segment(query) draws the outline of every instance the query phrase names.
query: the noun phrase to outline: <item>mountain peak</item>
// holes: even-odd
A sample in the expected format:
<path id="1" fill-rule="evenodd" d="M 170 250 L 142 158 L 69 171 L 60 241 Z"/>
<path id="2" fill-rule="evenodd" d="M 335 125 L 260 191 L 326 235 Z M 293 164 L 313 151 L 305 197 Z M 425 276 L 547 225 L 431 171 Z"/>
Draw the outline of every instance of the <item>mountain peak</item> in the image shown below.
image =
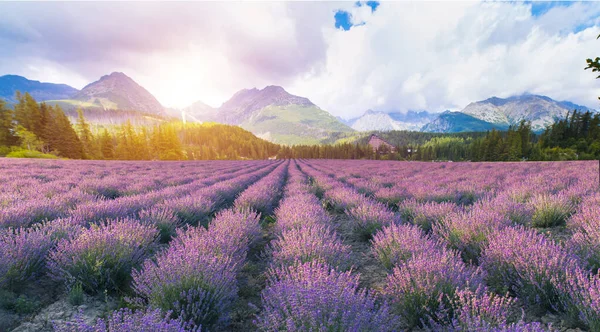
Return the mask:
<path id="1" fill-rule="evenodd" d="M 99 80 L 89 84 L 82 89 L 73 99 L 99 104 L 106 109 L 132 110 L 155 114 L 164 114 L 164 109 L 152 94 L 138 84 L 131 78 L 121 72 L 114 72 L 110 74 L 102 76 Z"/>
<path id="2" fill-rule="evenodd" d="M 232 124 L 239 124 L 251 116 L 257 111 L 269 106 L 286 106 L 290 105 L 307 106 L 315 106 L 309 99 L 293 95 L 287 92 L 282 86 L 270 85 L 260 90 L 255 88 L 251 89 L 243 89 L 237 92 L 227 101 L 220 107 L 219 113 L 221 122 Z"/>

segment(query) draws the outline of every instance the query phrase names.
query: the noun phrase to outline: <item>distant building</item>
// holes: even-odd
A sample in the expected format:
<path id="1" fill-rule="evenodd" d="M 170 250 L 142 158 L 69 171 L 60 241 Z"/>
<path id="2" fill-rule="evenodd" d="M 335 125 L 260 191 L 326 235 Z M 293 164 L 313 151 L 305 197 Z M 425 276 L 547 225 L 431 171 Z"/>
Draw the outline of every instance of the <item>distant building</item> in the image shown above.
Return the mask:
<path id="1" fill-rule="evenodd" d="M 378 136 L 374 134 L 372 134 L 369 139 L 368 145 L 369 144 L 373 149 L 373 151 L 378 151 L 378 149 L 380 153 L 386 152 L 395 153 L 396 151 L 396 147 L 391 144 Z"/>

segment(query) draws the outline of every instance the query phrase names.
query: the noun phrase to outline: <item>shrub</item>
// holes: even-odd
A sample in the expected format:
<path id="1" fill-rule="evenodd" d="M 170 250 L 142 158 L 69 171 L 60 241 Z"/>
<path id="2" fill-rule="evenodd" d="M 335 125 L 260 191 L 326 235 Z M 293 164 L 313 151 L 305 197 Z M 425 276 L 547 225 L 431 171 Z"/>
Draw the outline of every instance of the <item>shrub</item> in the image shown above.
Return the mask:
<path id="1" fill-rule="evenodd" d="M 449 202 L 443 202 L 439 203 L 435 202 L 429 202 L 421 203 L 413 199 L 404 201 L 398 205 L 400 214 L 403 220 L 405 220 L 421 227 L 426 232 L 431 231 L 433 225 L 442 222 L 446 216 L 447 216 L 460 210 L 456 204 Z"/>
<path id="2" fill-rule="evenodd" d="M 105 319 L 98 319 L 95 324 L 89 325 L 81 315 L 76 315 L 74 322 L 68 322 L 65 327 L 55 324 L 53 328 L 57 331 L 82 332 L 119 332 L 123 331 L 134 332 L 187 332 L 200 331 L 200 328 L 188 323 L 183 323 L 182 321 L 170 318 L 170 312 L 165 316 L 158 310 L 136 311 L 134 312 L 127 308 L 114 311 Z"/>
<path id="3" fill-rule="evenodd" d="M 221 211 L 217 214 L 209 226 L 209 230 L 210 236 L 214 239 L 222 239 L 217 246 L 222 249 L 229 248 L 229 253 L 234 259 L 241 263 L 246 258 L 246 254 L 252 244 L 262 237 L 262 230 L 260 224 L 260 214 L 251 210 L 243 209 L 240 210 L 229 209 Z"/>
<path id="4" fill-rule="evenodd" d="M 570 240 L 569 244 L 587 266 L 587 267 L 596 272 L 600 267 L 600 206 L 595 203 L 588 203 L 586 202 L 580 205 L 579 211 L 570 218 L 567 226 L 575 232 Z"/>
<path id="5" fill-rule="evenodd" d="M 295 264 L 300 264 L 308 262 L 319 262 L 327 265 L 333 268 L 344 270 L 351 266 L 351 262 L 350 258 L 351 250 L 350 246 L 342 244 L 342 241 L 332 229 L 323 225 L 309 225 L 299 228 L 286 230 L 274 241 L 266 251 L 272 258 L 273 264 L 277 266 L 282 265 L 287 266 Z"/>
<path id="6" fill-rule="evenodd" d="M 524 314 L 517 306 L 517 300 L 507 296 L 502 296 L 488 292 L 484 287 L 480 287 L 476 290 L 467 289 L 457 290 L 455 298 L 450 300 L 453 312 L 453 316 L 447 327 L 440 325 L 434 325 L 436 330 L 465 331 L 496 331 L 523 325 L 521 318 Z"/>
<path id="7" fill-rule="evenodd" d="M 0 286 L 4 287 L 13 288 L 24 282 L 34 279 L 42 274 L 44 270 L 47 255 L 49 251 L 55 243 L 50 235 L 45 231 L 37 227 L 32 228 L 24 228 L 0 230 Z"/>
<path id="8" fill-rule="evenodd" d="M 331 221 L 331 218 L 322 206 L 319 200 L 313 194 L 303 194 L 284 198 L 278 208 L 276 209 L 275 214 L 277 220 L 276 227 L 277 231 L 281 232 L 285 229 L 295 228 L 299 228 L 306 225 L 325 224 Z"/>
<path id="9" fill-rule="evenodd" d="M 261 294 L 263 309 L 256 319 L 255 323 L 260 330 L 271 331 L 386 331 L 395 330 L 395 319 L 390 313 L 386 304 L 377 305 L 375 299 L 363 290 L 358 290 L 359 276 L 346 272 L 337 272 L 328 266 L 315 262 L 311 262 L 300 265 L 271 269 L 268 284 Z"/>
<path id="10" fill-rule="evenodd" d="M 208 222 L 209 218 L 221 201 L 209 195 L 204 195 L 197 193 L 195 194 L 186 196 L 179 198 L 168 199 L 159 205 L 162 208 L 168 209 L 174 212 L 179 219 L 181 223 L 183 223 L 195 226 L 200 224 L 205 226 Z"/>
<path id="11" fill-rule="evenodd" d="M 155 247 L 156 243 L 157 231 L 151 226 L 141 224 L 136 220 L 124 219 L 122 220 L 111 220 L 99 225 L 93 225 L 72 239 L 61 240 L 49 256 L 49 267 L 51 275 L 54 279 L 66 282 L 68 286 L 80 282 L 85 291 L 92 294 L 105 290 L 112 291 L 120 290 L 127 286 L 130 279 L 131 268 L 138 266 Z"/>
<path id="12" fill-rule="evenodd" d="M 385 227 L 380 231 L 376 233 L 372 240 L 372 251 L 378 259 L 386 268 L 390 269 L 393 267 L 405 262 L 410 259 L 415 255 L 418 255 L 424 252 L 439 250 L 439 244 L 434 241 L 424 234 L 422 230 L 416 226 L 412 225 L 400 225 L 392 224 Z"/>
<path id="13" fill-rule="evenodd" d="M 84 294 L 83 289 L 81 283 L 76 283 L 76 284 L 72 286 L 68 293 L 68 300 L 71 305 L 76 306 L 80 305 L 83 303 L 84 299 Z"/>
<path id="14" fill-rule="evenodd" d="M 533 230 L 528 230 L 521 227 L 508 227 L 492 234 L 480 260 L 480 264 L 487 274 L 486 280 L 491 289 L 501 294 L 509 293 L 519 298 L 530 306 L 544 310 L 556 310 L 555 305 L 558 301 L 560 293 L 554 280 L 565 280 L 566 272 L 576 268 L 578 263 L 575 257 L 566 252 L 563 248 L 549 240 L 543 234 L 538 234 Z"/>
<path id="15" fill-rule="evenodd" d="M 18 151 L 13 151 L 6 154 L 7 159 L 8 158 L 26 158 L 47 159 L 58 159 L 57 155 L 43 153 L 38 151 L 28 150 L 16 150 Z"/>
<path id="16" fill-rule="evenodd" d="M 564 279 L 558 278 L 555 282 L 560 290 L 561 298 L 561 302 L 573 319 L 586 325 L 590 331 L 600 331 L 600 275 L 596 274 L 592 274 L 582 269 L 577 269 L 573 271 L 567 271 Z"/>
<path id="17" fill-rule="evenodd" d="M 532 199 L 531 203 L 534 206 L 535 210 L 532 217 L 532 226 L 541 228 L 557 226 L 564 224 L 567 218 L 573 213 L 574 209 L 573 205 L 567 196 L 559 195 L 537 195 Z"/>
<path id="18" fill-rule="evenodd" d="M 362 238 L 369 239 L 378 231 L 384 227 L 399 222 L 398 216 L 383 203 L 366 200 L 364 200 L 355 207 L 346 212 L 351 219 L 351 224 L 354 231 L 357 234 Z"/>
<path id="19" fill-rule="evenodd" d="M 407 328 L 422 327 L 432 321 L 438 321 L 442 315 L 440 310 L 444 308 L 450 308 L 451 301 L 454 297 L 457 290 L 471 288 L 475 289 L 482 284 L 482 280 L 480 271 L 464 264 L 456 254 L 450 251 L 441 250 L 417 254 L 405 263 L 393 269 L 393 273 L 388 276 L 383 293 L 388 296 L 396 311 L 400 316 Z"/>
<path id="20" fill-rule="evenodd" d="M 216 216 L 207 229 L 201 227 L 191 228 L 186 231 L 179 231 L 178 235 L 167 250 L 159 254 L 155 260 L 147 260 L 141 270 L 133 272 L 134 290 L 142 302 L 166 311 L 172 310 L 178 317 L 185 321 L 190 321 L 208 328 L 225 324 L 229 318 L 229 311 L 237 297 L 237 289 L 236 274 L 244 261 L 250 244 L 260 235 L 259 217 L 257 213 L 249 211 L 225 210 Z"/>
<path id="21" fill-rule="evenodd" d="M 177 228 L 180 226 L 180 223 L 174 212 L 166 208 L 156 207 L 152 207 L 152 208 L 145 210 L 140 211 L 138 215 L 141 222 L 146 223 L 153 226 L 158 229 L 160 236 L 160 243 L 167 243 L 175 236 Z"/>
<path id="22" fill-rule="evenodd" d="M 442 240 L 448 247 L 459 251 L 462 257 L 465 262 L 478 262 L 479 257 L 483 248 L 487 242 L 488 237 L 494 232 L 511 223 L 499 213 L 491 210 L 486 210 L 477 206 L 467 212 L 455 213 L 447 217 L 444 223 L 434 225 L 433 230 L 434 235 Z"/>

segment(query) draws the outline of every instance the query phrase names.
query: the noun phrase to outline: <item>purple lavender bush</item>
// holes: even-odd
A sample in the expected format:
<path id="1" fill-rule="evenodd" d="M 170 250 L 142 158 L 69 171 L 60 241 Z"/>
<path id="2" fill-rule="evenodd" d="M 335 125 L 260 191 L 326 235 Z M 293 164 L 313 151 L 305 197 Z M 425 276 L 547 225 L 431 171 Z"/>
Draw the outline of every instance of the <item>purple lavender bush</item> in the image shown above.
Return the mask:
<path id="1" fill-rule="evenodd" d="M 208 328 L 224 324 L 228 319 L 229 310 L 237 297 L 237 289 L 236 274 L 239 268 L 240 257 L 234 258 L 239 250 L 235 243 L 227 245 L 228 241 L 238 241 L 225 233 L 210 232 L 202 227 L 198 227 L 179 234 L 167 250 L 157 255 L 156 259 L 145 261 L 141 270 L 133 272 L 133 288 L 140 302 L 165 311 L 171 311 L 184 321 L 190 321 Z"/>
<path id="2" fill-rule="evenodd" d="M 437 322 L 442 315 L 442 309 L 451 307 L 450 300 L 454 298 L 457 290 L 469 288 L 475 289 L 481 285 L 483 281 L 480 270 L 466 265 L 455 252 L 443 250 L 427 252 L 416 255 L 405 263 L 394 268 L 392 273 L 387 277 L 386 286 L 382 292 L 389 298 L 396 313 L 399 314 L 405 327 L 409 329 L 426 326 L 432 322 Z"/>
<path id="3" fill-rule="evenodd" d="M 600 269 L 600 205 L 594 202 L 585 202 L 580 205 L 578 212 L 570 218 L 567 225 L 574 233 L 569 242 L 569 245 L 587 265 L 587 267 L 593 271 Z"/>
<path id="4" fill-rule="evenodd" d="M 412 225 L 401 225 L 391 224 L 375 234 L 372 240 L 372 251 L 377 258 L 386 268 L 390 269 L 405 262 L 414 256 L 426 252 L 430 252 L 440 250 L 440 245 L 425 234 L 419 227 Z"/>
<path id="5" fill-rule="evenodd" d="M 441 324 L 431 323 L 435 330 L 460 331 L 501 331 L 523 325 L 522 317 L 525 313 L 517 307 L 517 299 L 507 296 L 503 296 L 488 292 L 484 287 L 481 286 L 475 290 L 469 289 L 457 290 L 454 298 L 450 300 L 451 306 L 449 309 L 452 313 L 451 315 L 443 316 L 439 320 L 446 324 Z M 444 322 L 445 317 L 450 317 L 449 322 Z M 443 312 L 444 315 L 449 312 Z"/>
<path id="6" fill-rule="evenodd" d="M 193 194 L 178 198 L 170 199 L 166 200 L 159 205 L 162 208 L 168 209 L 174 212 L 179 219 L 181 223 L 188 224 L 194 226 L 199 225 L 205 225 L 208 223 L 210 215 L 214 212 L 215 208 L 220 204 L 220 201 L 204 191 L 200 191 Z"/>
<path id="7" fill-rule="evenodd" d="M 451 202 L 443 202 L 439 203 L 435 202 L 429 202 L 421 203 L 413 199 L 402 201 L 398 206 L 399 212 L 403 220 L 410 222 L 421 227 L 424 231 L 428 232 L 431 231 L 433 225 L 440 223 L 449 215 L 458 212 L 459 210 L 458 206 Z"/>
<path id="8" fill-rule="evenodd" d="M 346 211 L 347 214 L 351 220 L 350 222 L 355 233 L 364 239 L 369 239 L 378 231 L 385 227 L 400 221 L 399 217 L 384 204 L 379 202 L 364 199 L 354 207 Z"/>
<path id="9" fill-rule="evenodd" d="M 286 230 L 276 239 L 271 244 L 265 252 L 272 258 L 272 263 L 276 266 L 287 266 L 295 264 L 300 264 L 308 262 L 317 262 L 325 264 L 338 270 L 345 270 L 351 267 L 351 262 L 350 258 L 351 250 L 350 246 L 344 245 L 339 237 L 330 227 L 323 225 L 308 225 L 304 227 Z"/>
<path id="10" fill-rule="evenodd" d="M 560 295 L 560 291 L 557 287 L 557 280 L 565 280 L 567 271 L 571 271 L 578 267 L 578 260 L 564 249 L 541 234 L 537 234 L 535 230 L 530 230 L 520 227 L 508 227 L 492 234 L 489 238 L 487 246 L 484 250 L 480 259 L 480 265 L 486 272 L 486 280 L 491 289 L 500 294 L 508 293 L 519 298 L 530 307 L 537 309 L 555 311 L 561 308 L 556 308 Z"/>
<path id="11" fill-rule="evenodd" d="M 76 316 L 73 322 L 67 322 L 64 326 L 54 323 L 54 330 L 64 332 L 159 332 L 200 332 L 200 327 L 197 327 L 192 324 L 183 322 L 178 319 L 174 319 L 170 318 L 170 312 L 165 315 L 158 309 L 153 310 L 135 311 L 126 308 L 114 311 L 105 319 L 97 319 L 95 324 L 89 324 L 80 316 Z"/>
<path id="12" fill-rule="evenodd" d="M 24 228 L 0 230 L 0 287 L 13 288 L 26 281 L 31 280 L 39 276 L 43 273 L 47 254 L 55 243 L 48 233 L 36 227 L 37 228 Z"/>
<path id="13" fill-rule="evenodd" d="M 567 312 L 575 321 L 583 323 L 590 331 L 600 331 L 600 275 L 591 273 L 583 269 L 576 269 L 573 271 L 567 271 L 565 278 L 557 278 L 555 282 L 560 290 L 562 306 L 566 308 Z"/>
<path id="14" fill-rule="evenodd" d="M 155 248 L 158 232 L 151 226 L 141 224 L 138 220 L 126 219 L 120 220 L 111 220 L 99 225 L 93 225 L 73 238 L 61 240 L 55 248 L 50 252 L 48 266 L 51 275 L 54 279 L 62 281 L 69 285 L 80 283 L 85 291 L 91 294 L 106 290 L 115 291 L 124 289 L 129 284 L 131 269 L 139 265 Z"/>
<path id="15" fill-rule="evenodd" d="M 280 232 L 286 229 L 303 227 L 305 225 L 326 224 L 330 222 L 331 218 L 322 206 L 318 199 L 313 194 L 299 194 L 301 195 L 292 196 L 284 198 L 277 209 L 275 211 L 275 216 L 277 221 L 276 226 L 277 231 Z"/>
<path id="16" fill-rule="evenodd" d="M 175 213 L 167 208 L 154 206 L 149 209 L 143 210 L 138 213 L 138 217 L 141 222 L 151 225 L 158 229 L 160 236 L 160 243 L 168 243 L 175 235 L 177 229 L 181 224 Z"/>
<path id="17" fill-rule="evenodd" d="M 492 210 L 486 210 L 476 206 L 467 212 L 455 213 L 447 217 L 444 222 L 433 226 L 433 234 L 447 245 L 449 248 L 457 250 L 461 253 L 461 256 L 465 262 L 478 262 L 481 251 L 487 242 L 488 237 L 494 232 L 510 224 L 508 220 L 499 213 Z"/>
<path id="18" fill-rule="evenodd" d="M 271 270 L 267 286 L 261 294 L 263 309 L 259 314 L 254 322 L 261 331 L 391 331 L 396 330 L 396 320 L 385 303 L 379 305 L 375 299 L 364 290 L 359 290 L 359 276 L 346 272 L 338 272 L 328 266 L 315 262 L 298 265 L 278 268 Z"/>

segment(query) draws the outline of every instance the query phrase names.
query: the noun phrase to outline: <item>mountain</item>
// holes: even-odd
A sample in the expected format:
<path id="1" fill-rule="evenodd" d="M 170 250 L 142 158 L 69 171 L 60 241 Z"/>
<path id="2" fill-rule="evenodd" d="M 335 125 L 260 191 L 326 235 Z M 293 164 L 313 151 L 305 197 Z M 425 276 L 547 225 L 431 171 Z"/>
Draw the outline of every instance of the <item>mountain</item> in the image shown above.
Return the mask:
<path id="1" fill-rule="evenodd" d="M 154 96 L 128 76 L 119 72 L 114 72 L 109 75 L 102 76 L 99 80 L 88 85 L 71 98 L 73 100 L 99 106 L 105 109 L 120 110 L 129 110 L 138 111 L 151 114 L 161 115 L 165 112 L 163 106 L 158 102 Z"/>
<path id="2" fill-rule="evenodd" d="M 30 80 L 24 77 L 15 75 L 5 75 L 0 77 L 0 98 L 10 103 L 16 103 L 15 96 L 16 91 L 19 91 L 23 93 L 28 92 L 32 97 L 38 101 L 42 101 L 60 99 L 67 99 L 78 93 L 79 90 L 64 84 L 45 83 L 33 80 Z"/>
<path id="3" fill-rule="evenodd" d="M 306 98 L 292 95 L 279 86 L 268 86 L 263 89 L 245 89 L 236 93 L 216 111 L 216 121 L 227 124 L 238 125 L 260 137 L 277 143 L 288 144 L 315 144 L 328 137 L 335 132 L 352 132 L 352 129 L 327 112 L 321 109 Z M 207 121 L 208 118 L 202 118 L 201 121 Z M 213 113 L 209 113 L 211 117 Z"/>
<path id="4" fill-rule="evenodd" d="M 405 130 L 418 130 L 430 121 L 434 119 L 437 115 L 424 111 L 409 111 L 405 113 L 388 113 L 377 111 L 369 110 L 360 117 L 350 120 L 352 128 L 358 131 L 376 131 Z"/>
<path id="5" fill-rule="evenodd" d="M 504 130 L 508 129 L 508 125 L 500 124 L 496 124 L 481 120 L 470 115 L 460 112 L 446 111 L 442 113 L 434 120 L 422 127 L 421 131 L 425 132 L 444 133 L 471 132 L 476 132 L 487 131 L 493 129 Z"/>
<path id="6" fill-rule="evenodd" d="M 251 89 L 244 89 L 237 92 L 219 108 L 219 118 L 222 122 L 232 124 L 239 124 L 252 116 L 256 112 L 268 106 L 273 106 L 284 107 L 294 105 L 305 107 L 316 107 L 311 101 L 305 98 L 292 95 L 279 86 L 268 86 L 261 90 L 255 88 Z"/>
<path id="7" fill-rule="evenodd" d="M 461 112 L 483 121 L 496 125 L 506 127 L 517 124 L 522 120 L 526 120 L 530 122 L 534 131 L 541 131 L 547 126 L 553 123 L 558 119 L 566 117 L 567 113 L 571 112 L 575 109 L 585 111 L 592 110 L 584 106 L 577 105 L 567 101 L 557 101 L 545 96 L 525 94 L 527 95 L 516 96 L 505 99 L 494 97 L 467 105 Z"/>

